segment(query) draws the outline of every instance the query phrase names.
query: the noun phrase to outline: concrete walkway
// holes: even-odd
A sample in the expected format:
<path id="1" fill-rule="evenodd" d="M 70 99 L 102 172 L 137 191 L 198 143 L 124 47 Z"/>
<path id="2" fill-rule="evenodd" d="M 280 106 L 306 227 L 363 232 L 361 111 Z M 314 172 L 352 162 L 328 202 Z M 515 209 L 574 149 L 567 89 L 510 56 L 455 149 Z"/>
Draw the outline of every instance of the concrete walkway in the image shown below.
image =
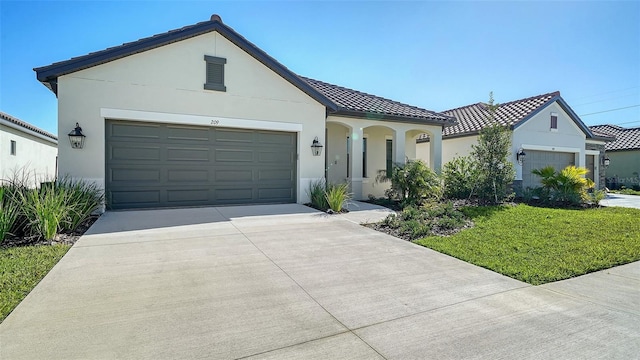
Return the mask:
<path id="1" fill-rule="evenodd" d="M 534 287 L 356 224 L 363 219 L 373 221 L 382 217 L 386 210 L 365 206 L 349 214 L 328 216 L 301 205 L 287 205 L 109 212 L 104 215 L 0 326 L 0 359 L 238 359 L 321 359 L 538 358 L 582 358 L 629 359 L 640 354 L 640 262 L 566 281 Z"/>
<path id="2" fill-rule="evenodd" d="M 640 196 L 634 195 L 628 195 L 612 193 L 609 193 L 605 199 L 600 202 L 601 206 L 614 207 L 619 207 L 636 208 L 640 209 Z"/>

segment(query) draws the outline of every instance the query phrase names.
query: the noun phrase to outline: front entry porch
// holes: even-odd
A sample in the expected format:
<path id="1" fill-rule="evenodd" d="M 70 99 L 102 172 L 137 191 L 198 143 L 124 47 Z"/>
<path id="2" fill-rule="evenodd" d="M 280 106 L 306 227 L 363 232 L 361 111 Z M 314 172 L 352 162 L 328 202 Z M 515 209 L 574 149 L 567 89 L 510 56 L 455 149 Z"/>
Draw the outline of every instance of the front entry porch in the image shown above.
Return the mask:
<path id="1" fill-rule="evenodd" d="M 379 174 L 390 170 L 394 163 L 404 163 L 408 160 L 416 160 L 416 140 L 420 134 L 428 133 L 430 137 L 430 156 L 427 163 L 434 171 L 439 172 L 441 165 L 441 151 L 442 127 L 438 125 L 419 124 L 330 116 L 327 120 L 326 130 L 325 177 L 328 183 L 342 183 L 346 182 L 350 184 L 354 199 L 359 200 L 366 199 L 370 196 L 381 197 L 391 184 L 375 181 Z"/>

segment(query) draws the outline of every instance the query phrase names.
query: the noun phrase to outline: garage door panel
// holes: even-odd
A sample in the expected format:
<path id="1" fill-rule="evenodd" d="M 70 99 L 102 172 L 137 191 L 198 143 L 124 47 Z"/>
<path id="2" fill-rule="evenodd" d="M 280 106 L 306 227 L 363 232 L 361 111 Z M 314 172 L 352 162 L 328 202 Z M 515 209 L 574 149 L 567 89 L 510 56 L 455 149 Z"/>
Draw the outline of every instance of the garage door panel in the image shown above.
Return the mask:
<path id="1" fill-rule="evenodd" d="M 221 182 L 251 182 L 254 180 L 253 175 L 253 170 L 237 170 L 231 169 L 225 170 L 221 169 L 216 171 L 215 172 L 214 177 L 216 182 L 220 183 Z"/>
<path id="2" fill-rule="evenodd" d="M 151 169 L 129 168 L 125 168 L 111 167 L 109 174 L 109 178 L 111 182 L 160 182 L 161 173 L 159 169 Z"/>
<path id="3" fill-rule="evenodd" d="M 269 181 L 280 180 L 293 181 L 295 176 L 290 169 L 265 169 L 263 170 L 258 170 L 258 180 L 263 181 Z"/>
<path id="4" fill-rule="evenodd" d="M 219 148 L 215 150 L 215 162 L 253 162 L 254 158 L 254 151 L 250 150 L 228 149 L 219 149 Z"/>
<path id="5" fill-rule="evenodd" d="M 209 200 L 209 189 L 206 187 L 198 189 L 170 189 L 166 190 L 167 202 L 175 204 L 176 203 L 192 203 L 196 202 L 205 203 Z"/>
<path id="6" fill-rule="evenodd" d="M 110 205 L 115 208 L 145 207 L 146 206 L 160 206 L 160 190 L 136 190 L 134 191 L 111 191 L 111 201 Z"/>
<path id="7" fill-rule="evenodd" d="M 258 161 L 261 163 L 289 163 L 294 161 L 291 153 L 285 152 L 265 151 L 258 154 Z"/>
<path id="8" fill-rule="evenodd" d="M 108 152 L 110 156 L 110 160 L 141 161 L 145 161 L 150 160 L 159 161 L 161 157 L 161 151 L 159 146 L 147 146 L 133 145 L 129 146 L 125 145 L 123 145 L 116 147 L 111 147 Z"/>
<path id="9" fill-rule="evenodd" d="M 180 183 L 187 182 L 185 183 L 201 182 L 208 183 L 209 175 L 209 171 L 206 169 L 167 169 L 167 181 L 170 183 L 174 182 L 176 183 Z"/>
<path id="10" fill-rule="evenodd" d="M 183 127 L 173 126 L 167 126 L 167 129 L 169 129 L 169 133 L 166 138 L 170 140 L 186 141 L 200 143 L 209 141 L 209 132 L 208 128 Z"/>
<path id="11" fill-rule="evenodd" d="M 247 187 L 243 188 L 223 188 L 214 190 L 214 196 L 217 201 L 229 203 L 231 201 L 239 202 L 244 201 L 250 201 L 254 198 L 253 193 L 253 187 Z"/>
<path id="12" fill-rule="evenodd" d="M 161 135 L 161 129 L 159 125 L 122 123 L 112 123 L 108 131 L 111 137 L 117 140 L 138 139 L 159 139 Z"/>
<path id="13" fill-rule="evenodd" d="M 262 188 L 258 190 L 258 198 L 261 200 L 267 200 L 272 201 L 282 199 L 286 199 L 292 196 L 291 188 Z"/>
<path id="14" fill-rule="evenodd" d="M 540 169 L 551 165 L 556 171 L 559 171 L 570 165 L 575 165 L 575 153 L 543 151 L 527 150 L 526 153 L 527 154 L 526 159 L 523 165 L 523 184 L 524 188 L 531 187 L 531 188 L 540 186 L 540 177 L 531 173 L 532 170 L 536 169 Z"/>
<path id="15" fill-rule="evenodd" d="M 208 162 L 210 159 L 210 149 L 206 148 L 184 147 L 167 147 L 167 161 L 191 161 Z"/>
<path id="16" fill-rule="evenodd" d="M 215 142 L 235 142 L 254 143 L 254 131 L 232 130 L 216 129 L 214 136 Z"/>
<path id="17" fill-rule="evenodd" d="M 296 133 L 290 133 L 161 124 L 148 126 L 133 122 L 106 120 L 106 182 L 108 205 L 112 209 L 173 206 L 295 202 L 296 173 Z M 145 135 L 144 131 L 150 131 L 151 135 Z"/>

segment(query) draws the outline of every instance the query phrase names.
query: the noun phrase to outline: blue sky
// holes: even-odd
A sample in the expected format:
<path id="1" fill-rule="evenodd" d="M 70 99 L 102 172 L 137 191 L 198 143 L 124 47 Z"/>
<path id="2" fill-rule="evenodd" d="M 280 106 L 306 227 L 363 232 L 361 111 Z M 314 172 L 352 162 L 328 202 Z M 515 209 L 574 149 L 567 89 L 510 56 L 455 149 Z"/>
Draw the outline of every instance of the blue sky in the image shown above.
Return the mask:
<path id="1" fill-rule="evenodd" d="M 219 14 L 225 23 L 298 74 L 371 93 L 432 110 L 441 111 L 486 100 L 492 90 L 497 102 L 506 102 L 557 90 L 587 125 L 610 123 L 631 127 L 640 126 L 640 2 L 533 2 L 399 2 L 359 1 L 355 2 L 262 1 L 258 2 L 182 1 L 98 1 L 0 1 L 0 110 L 57 134 L 57 107 L 55 95 L 36 80 L 34 68 L 206 20 L 214 13 Z"/>

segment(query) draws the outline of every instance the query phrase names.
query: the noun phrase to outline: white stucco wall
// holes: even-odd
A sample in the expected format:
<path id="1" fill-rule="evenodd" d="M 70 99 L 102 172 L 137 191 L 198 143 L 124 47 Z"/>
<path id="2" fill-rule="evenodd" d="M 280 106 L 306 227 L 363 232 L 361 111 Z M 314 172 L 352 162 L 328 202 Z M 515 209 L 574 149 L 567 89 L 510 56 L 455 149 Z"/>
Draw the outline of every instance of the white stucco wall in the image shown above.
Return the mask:
<path id="1" fill-rule="evenodd" d="M 105 114 L 121 113 L 123 119 L 152 121 L 158 117 L 167 122 L 188 123 L 211 126 L 207 118 L 214 117 L 220 122 L 214 126 L 254 128 L 258 124 L 267 125 L 262 128 L 283 124 L 292 124 L 291 128 L 298 128 L 298 202 L 306 202 L 308 182 L 324 176 L 324 156 L 312 157 L 310 146 L 315 136 L 324 144 L 325 124 L 325 107 L 262 64 L 216 32 L 212 32 L 63 76 L 58 79 L 59 121 L 59 133 L 68 133 L 78 121 L 87 137 L 84 149 L 71 149 L 68 142 L 62 142 L 59 151 L 59 173 L 95 181 L 104 187 L 105 177 Z M 204 55 L 226 58 L 225 73 L 226 92 L 204 90 L 206 66 Z"/>
<path id="2" fill-rule="evenodd" d="M 16 172 L 27 174 L 34 186 L 43 181 L 53 180 L 55 177 L 57 150 L 57 146 L 53 140 L 45 140 L 30 133 L 27 129 L 23 131 L 0 123 L 0 179 L 7 180 L 12 178 Z M 16 141 L 16 154 L 11 156 L 11 141 Z"/>
<path id="3" fill-rule="evenodd" d="M 520 148 L 527 150 L 533 150 L 574 153 L 576 166 L 586 167 L 585 153 L 586 135 L 582 131 L 563 109 L 556 103 L 552 103 L 540 111 L 530 119 L 514 129 L 512 141 L 512 161 L 514 162 L 516 171 L 516 180 L 522 180 L 522 166 L 517 165 L 515 155 Z M 551 113 L 556 113 L 558 117 L 557 130 L 550 129 L 550 119 Z"/>
<path id="4" fill-rule="evenodd" d="M 478 135 L 473 135 L 471 136 L 462 137 L 456 138 L 447 138 L 443 139 L 442 144 L 442 163 L 445 164 L 450 161 L 457 157 L 467 156 L 471 153 L 473 145 L 477 145 L 478 141 Z M 421 147 L 424 147 L 424 144 L 417 144 Z"/>

